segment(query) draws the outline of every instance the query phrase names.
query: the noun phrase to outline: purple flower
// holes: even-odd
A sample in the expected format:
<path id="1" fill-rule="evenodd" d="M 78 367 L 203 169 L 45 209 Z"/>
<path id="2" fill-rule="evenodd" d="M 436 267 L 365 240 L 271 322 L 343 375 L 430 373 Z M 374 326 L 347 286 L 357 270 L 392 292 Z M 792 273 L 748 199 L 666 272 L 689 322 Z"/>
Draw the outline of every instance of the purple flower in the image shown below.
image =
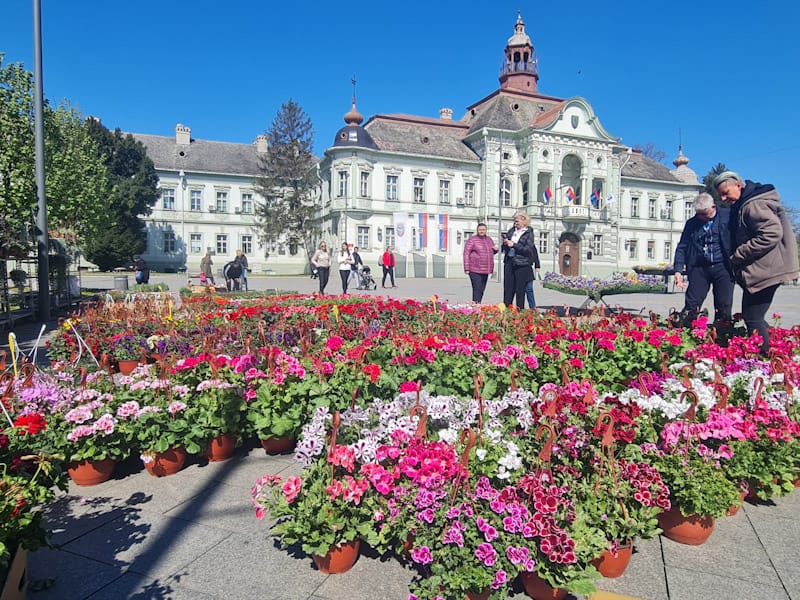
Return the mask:
<path id="1" fill-rule="evenodd" d="M 497 554 L 491 544 L 487 543 L 482 543 L 476 548 L 475 555 L 478 559 L 483 561 L 484 565 L 489 566 L 494 565 L 497 559 Z"/>
<path id="2" fill-rule="evenodd" d="M 422 564 L 430 564 L 432 561 L 432 555 L 429 547 L 425 546 L 421 546 L 423 547 L 413 549 L 411 553 L 411 557 L 413 561 Z"/>

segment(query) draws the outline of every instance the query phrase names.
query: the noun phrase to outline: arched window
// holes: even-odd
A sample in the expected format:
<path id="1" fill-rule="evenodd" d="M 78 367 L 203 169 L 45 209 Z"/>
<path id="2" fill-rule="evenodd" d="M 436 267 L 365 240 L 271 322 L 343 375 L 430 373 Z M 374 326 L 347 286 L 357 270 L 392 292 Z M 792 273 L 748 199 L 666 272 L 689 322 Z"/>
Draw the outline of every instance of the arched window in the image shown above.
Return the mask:
<path id="1" fill-rule="evenodd" d="M 503 207 L 511 207 L 511 191 L 512 187 L 511 180 L 507 178 L 503 178 L 501 181 L 500 194 L 501 202 Z"/>

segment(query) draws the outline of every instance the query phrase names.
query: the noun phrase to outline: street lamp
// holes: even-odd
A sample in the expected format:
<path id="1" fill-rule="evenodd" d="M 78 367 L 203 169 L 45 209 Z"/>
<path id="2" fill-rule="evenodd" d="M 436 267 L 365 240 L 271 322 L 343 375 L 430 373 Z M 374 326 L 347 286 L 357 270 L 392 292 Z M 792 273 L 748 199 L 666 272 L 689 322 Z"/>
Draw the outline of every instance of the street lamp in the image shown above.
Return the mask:
<path id="1" fill-rule="evenodd" d="M 619 180 L 618 195 L 616 203 L 617 207 L 616 211 L 617 215 L 616 222 L 616 266 L 615 270 L 619 273 L 620 265 L 620 254 L 619 250 L 620 246 L 620 228 L 621 212 L 622 190 L 622 171 L 632 157 L 633 149 L 629 147 L 626 153 L 627 155 L 620 168 L 620 175 Z"/>

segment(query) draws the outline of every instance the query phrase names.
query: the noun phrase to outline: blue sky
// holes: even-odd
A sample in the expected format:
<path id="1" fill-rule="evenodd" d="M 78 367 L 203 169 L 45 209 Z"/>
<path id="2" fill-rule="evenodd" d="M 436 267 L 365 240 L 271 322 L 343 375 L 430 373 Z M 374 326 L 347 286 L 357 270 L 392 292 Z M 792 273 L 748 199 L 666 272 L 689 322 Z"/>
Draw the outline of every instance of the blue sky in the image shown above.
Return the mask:
<path id="1" fill-rule="evenodd" d="M 539 56 L 541 93 L 566 98 L 580 95 L 589 101 L 606 130 L 629 145 L 652 143 L 674 159 L 681 130 L 684 152 L 700 177 L 719 161 L 748 178 L 775 184 L 785 200 L 800 207 L 800 179 L 794 174 L 800 160 L 800 43 L 797 30 L 800 8 L 796 2 L 613 2 L 575 0 L 567 3 L 453 0 L 386 2 L 277 1 L 141 0 L 135 2 L 42 0 L 45 96 L 52 101 L 67 99 L 86 115 L 99 116 L 106 126 L 132 132 L 173 135 L 176 122 L 190 126 L 194 138 L 247 143 L 268 128 L 282 102 L 291 97 L 306 110 L 314 124 L 317 155 L 330 145 L 349 108 L 353 73 L 358 81 L 358 107 L 361 114 L 402 113 L 436 117 L 441 106 L 454 108 L 454 118 L 461 118 L 467 106 L 496 90 L 503 51 L 519 9 Z M 0 51 L 8 62 L 22 62 L 33 71 L 32 1 L 8 0 L 0 13 Z"/>

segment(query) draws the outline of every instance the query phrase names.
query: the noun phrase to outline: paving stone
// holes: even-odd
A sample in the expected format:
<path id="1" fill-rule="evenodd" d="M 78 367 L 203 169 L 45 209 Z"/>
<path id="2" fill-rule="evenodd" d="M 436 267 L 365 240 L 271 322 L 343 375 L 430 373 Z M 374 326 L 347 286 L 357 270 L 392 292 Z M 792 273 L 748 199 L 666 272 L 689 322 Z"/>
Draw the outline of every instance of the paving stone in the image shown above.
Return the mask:
<path id="1" fill-rule="evenodd" d="M 70 598 L 87 598 L 92 594 L 102 589 L 122 576 L 124 567 L 93 560 L 64 550 L 41 549 L 28 554 L 28 575 L 30 583 L 27 597 L 31 600 L 62 600 Z M 29 588 L 50 579 L 49 586 L 36 592 Z"/>
<path id="2" fill-rule="evenodd" d="M 636 540 L 634 544 L 634 552 L 628 567 L 621 577 L 613 579 L 603 578 L 597 582 L 598 589 L 607 591 L 622 595 L 627 595 L 642 598 L 648 600 L 669 600 L 664 571 L 660 538 L 658 537 L 648 540 Z"/>
<path id="3" fill-rule="evenodd" d="M 693 570 L 666 566 L 670 600 L 790 600 L 781 584 L 767 585 L 752 580 L 726 577 Z"/>

